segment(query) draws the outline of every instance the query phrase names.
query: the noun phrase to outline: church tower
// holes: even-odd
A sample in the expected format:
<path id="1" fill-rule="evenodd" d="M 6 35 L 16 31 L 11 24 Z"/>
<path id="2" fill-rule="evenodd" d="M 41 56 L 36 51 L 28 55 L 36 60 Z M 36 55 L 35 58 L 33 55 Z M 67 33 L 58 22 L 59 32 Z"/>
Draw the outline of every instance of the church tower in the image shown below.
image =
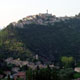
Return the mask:
<path id="1" fill-rule="evenodd" d="M 48 8 L 47 10 L 47 15 L 48 13 Z"/>

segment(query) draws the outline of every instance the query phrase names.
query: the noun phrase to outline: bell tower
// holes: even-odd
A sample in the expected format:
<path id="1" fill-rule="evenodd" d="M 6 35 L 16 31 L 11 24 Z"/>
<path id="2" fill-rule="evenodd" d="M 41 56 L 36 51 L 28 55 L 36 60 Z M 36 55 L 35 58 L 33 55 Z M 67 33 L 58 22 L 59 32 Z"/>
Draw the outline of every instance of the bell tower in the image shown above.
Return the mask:
<path id="1" fill-rule="evenodd" d="M 46 11 L 48 15 L 48 8 Z"/>

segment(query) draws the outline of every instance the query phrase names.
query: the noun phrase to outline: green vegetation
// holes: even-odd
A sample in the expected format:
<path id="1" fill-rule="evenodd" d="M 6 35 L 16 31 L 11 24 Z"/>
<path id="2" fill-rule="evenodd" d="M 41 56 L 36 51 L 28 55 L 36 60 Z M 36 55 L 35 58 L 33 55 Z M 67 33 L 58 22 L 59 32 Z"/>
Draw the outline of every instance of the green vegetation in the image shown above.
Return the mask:
<path id="1" fill-rule="evenodd" d="M 32 69 L 27 70 L 26 76 L 27 74 L 27 80 L 54 80 L 52 79 L 58 80 L 58 78 L 57 73 L 55 69 L 45 68 L 41 69 L 31 70 Z"/>
<path id="2" fill-rule="evenodd" d="M 59 80 L 69 80 L 73 79 L 73 74 L 74 72 L 72 68 L 68 68 L 64 69 L 61 69 L 58 74 L 59 78 Z"/>
<path id="3" fill-rule="evenodd" d="M 74 75 L 74 79 L 80 78 L 80 73 L 75 73 Z"/>
<path id="4" fill-rule="evenodd" d="M 63 56 L 70 56 L 74 57 L 78 62 L 80 58 L 79 54 L 80 52 L 80 18 L 79 18 L 75 16 L 76 17 L 67 19 L 64 21 L 55 22 L 54 25 L 45 25 L 29 24 L 30 25 L 25 24 L 24 27 L 25 28 L 20 28 L 16 26 L 14 26 L 11 24 L 10 24 L 4 29 L 0 31 L 0 58 L 5 58 L 9 57 L 20 58 L 23 60 L 29 59 L 27 60 L 34 60 L 32 59 L 35 54 L 38 54 L 40 58 L 41 61 L 44 61 L 45 59 L 45 62 L 52 61 L 50 62 L 55 62 L 55 63 L 60 61 L 60 58 Z M 66 65 L 69 63 L 65 63 Z M 71 63 L 70 60 L 69 62 Z"/>
<path id="5" fill-rule="evenodd" d="M 74 61 L 73 57 L 67 57 L 65 56 L 61 58 L 62 64 L 63 62 L 64 68 L 66 68 L 72 66 L 72 64 Z"/>

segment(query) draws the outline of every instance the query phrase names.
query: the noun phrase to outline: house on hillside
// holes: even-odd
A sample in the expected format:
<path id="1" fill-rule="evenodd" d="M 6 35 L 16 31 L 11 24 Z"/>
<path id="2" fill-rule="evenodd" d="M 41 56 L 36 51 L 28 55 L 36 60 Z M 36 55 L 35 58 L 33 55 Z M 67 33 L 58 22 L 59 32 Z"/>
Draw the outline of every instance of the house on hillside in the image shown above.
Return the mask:
<path id="1" fill-rule="evenodd" d="M 24 80 L 26 80 L 26 73 L 24 72 L 19 72 L 14 75 L 14 80 L 18 80 L 16 79 L 20 78 Z"/>
<path id="2" fill-rule="evenodd" d="M 74 70 L 74 71 L 79 72 L 80 72 L 80 67 L 76 67 Z"/>

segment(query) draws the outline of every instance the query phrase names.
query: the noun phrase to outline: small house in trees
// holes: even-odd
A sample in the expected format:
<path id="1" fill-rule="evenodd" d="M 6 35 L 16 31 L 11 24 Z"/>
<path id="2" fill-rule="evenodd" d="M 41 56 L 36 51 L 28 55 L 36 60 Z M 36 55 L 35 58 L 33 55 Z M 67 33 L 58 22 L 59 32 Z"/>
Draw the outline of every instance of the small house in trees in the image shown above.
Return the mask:
<path id="1" fill-rule="evenodd" d="M 14 75 L 14 80 L 17 80 L 19 78 L 23 80 L 26 80 L 26 73 L 24 72 L 19 72 Z"/>

